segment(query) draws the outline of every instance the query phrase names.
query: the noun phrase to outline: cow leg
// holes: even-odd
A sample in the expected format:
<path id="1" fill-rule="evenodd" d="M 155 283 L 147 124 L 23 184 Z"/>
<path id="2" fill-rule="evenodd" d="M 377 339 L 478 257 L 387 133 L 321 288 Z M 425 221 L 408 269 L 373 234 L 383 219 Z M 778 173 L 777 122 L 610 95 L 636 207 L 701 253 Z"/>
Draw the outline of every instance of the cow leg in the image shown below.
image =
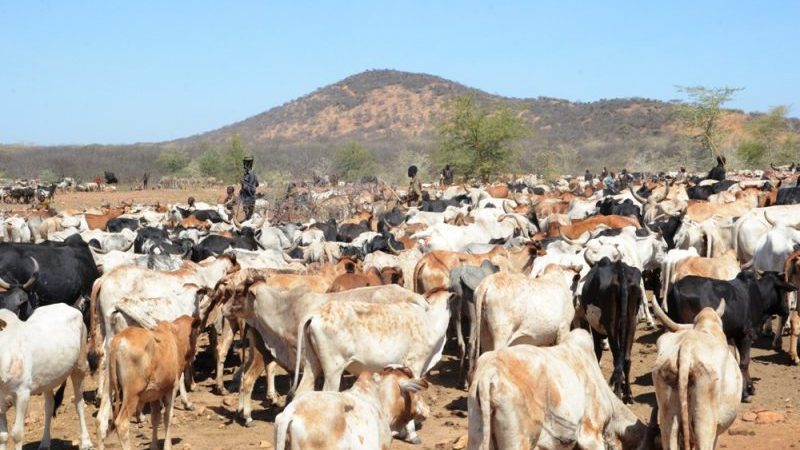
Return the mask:
<path id="1" fill-rule="evenodd" d="M 331 391 L 338 392 L 340 387 L 341 379 L 345 368 L 348 364 L 338 364 L 335 366 L 330 368 L 330 370 L 324 370 L 325 378 L 323 390 L 326 391 Z"/>
<path id="2" fill-rule="evenodd" d="M 175 399 L 175 393 L 174 391 L 165 399 L 164 406 L 164 422 L 165 434 L 163 450 L 171 450 L 172 443 L 171 434 L 171 420 L 173 416 Z"/>
<path id="3" fill-rule="evenodd" d="M 222 335 L 217 337 L 215 344 L 216 373 L 215 388 L 215 393 L 222 395 L 228 394 L 223 384 L 224 366 L 226 358 L 233 341 L 234 333 L 233 328 L 227 318 L 222 321 Z"/>
<path id="4" fill-rule="evenodd" d="M 193 404 L 188 400 L 188 396 L 186 390 L 186 384 L 184 381 L 187 376 L 186 372 L 183 372 L 179 381 L 179 388 L 181 400 L 183 406 L 185 410 L 190 411 L 194 410 Z"/>
<path id="5" fill-rule="evenodd" d="M 131 450 L 130 439 L 130 419 L 136 411 L 138 404 L 138 397 L 124 387 L 123 388 L 122 399 L 120 408 L 114 421 L 114 425 L 116 429 L 123 450 Z"/>
<path id="6" fill-rule="evenodd" d="M 463 367 L 465 361 L 465 357 L 466 347 L 462 327 L 462 305 L 460 301 L 453 303 L 452 307 L 454 308 L 455 316 L 455 324 L 457 341 L 459 353 L 460 367 L 464 368 Z"/>
<path id="7" fill-rule="evenodd" d="M 104 450 L 108 427 L 111 419 L 112 409 L 110 394 L 110 383 L 104 383 L 105 387 L 103 390 L 97 389 L 101 397 L 100 405 L 97 413 L 98 429 L 98 446 L 99 450 Z M 104 379 L 107 375 L 107 371 L 103 371 L 100 377 L 100 380 Z"/>
<path id="8" fill-rule="evenodd" d="M 0 450 L 6 450 L 6 447 L 9 436 L 7 426 L 7 402 L 3 401 L 0 401 Z"/>
<path id="9" fill-rule="evenodd" d="M 620 344 L 620 340 L 618 336 L 609 336 L 609 342 L 613 359 L 613 369 L 610 383 L 613 387 L 613 391 L 617 397 L 622 398 L 623 388 L 623 380 L 624 366 L 622 350 Z"/>
<path id="10" fill-rule="evenodd" d="M 158 427 L 160 423 L 161 413 L 161 406 L 160 402 L 156 401 L 154 402 L 150 402 L 151 416 L 151 437 L 150 450 L 159 450 L 158 439 Z M 168 447 L 168 443 L 165 437 L 164 448 L 166 450 Z"/>
<path id="11" fill-rule="evenodd" d="M 245 365 L 240 385 L 238 401 L 237 413 L 245 422 L 245 426 L 249 427 L 255 425 L 251 416 L 252 403 L 251 405 L 251 397 L 255 383 L 259 375 L 264 371 L 265 365 L 264 357 L 256 349 L 250 337 L 251 347 Z"/>
<path id="12" fill-rule="evenodd" d="M 414 420 L 412 420 L 407 423 L 402 431 L 398 433 L 394 436 L 395 438 L 411 444 L 417 445 L 421 444 L 421 440 L 417 434 L 416 435 L 416 430 Z"/>
<path id="13" fill-rule="evenodd" d="M 275 382 L 276 370 L 278 366 L 276 361 L 272 360 L 267 364 L 266 369 L 267 393 L 267 397 L 273 405 L 277 405 L 279 401 L 278 395 L 276 391 Z"/>
<path id="14" fill-rule="evenodd" d="M 651 314 L 648 302 L 648 298 L 646 294 L 646 290 L 644 286 L 644 282 L 640 279 L 640 286 L 642 297 L 641 309 L 644 314 L 645 319 L 648 327 L 653 328 L 655 327 L 655 323 L 652 314 Z"/>
<path id="15" fill-rule="evenodd" d="M 55 406 L 55 401 L 53 391 L 49 389 L 45 389 L 42 393 L 44 400 L 44 416 L 43 433 L 41 441 L 38 448 L 40 450 L 45 450 L 50 448 L 51 438 L 50 433 L 51 421 Z"/>
<path id="16" fill-rule="evenodd" d="M 11 438 L 14 441 L 16 450 L 22 450 L 22 445 L 24 437 L 24 422 L 30 394 L 27 390 L 23 390 L 18 392 L 17 391 L 15 405 L 15 420 L 11 432 Z M 0 402 L 5 402 L 5 399 L 0 399 Z"/>
<path id="17" fill-rule="evenodd" d="M 87 425 L 85 415 L 85 413 L 82 384 L 85 377 L 85 372 L 82 370 L 75 370 L 70 376 L 72 384 L 74 396 L 74 405 L 79 419 L 80 435 L 80 450 L 88 450 L 92 448 L 92 444 Z"/>
<path id="18" fill-rule="evenodd" d="M 194 379 L 194 371 L 193 364 L 188 364 L 184 370 L 184 376 L 182 379 L 185 385 L 185 391 L 192 392 L 196 389 L 196 383 Z"/>
<path id="19" fill-rule="evenodd" d="M 798 358 L 798 354 L 797 350 L 798 344 L 798 336 L 800 336 L 800 316 L 797 311 L 792 311 L 789 319 L 790 329 L 790 334 L 789 351 L 792 362 L 796 365 L 800 362 L 800 358 Z"/>
<path id="20" fill-rule="evenodd" d="M 750 352 L 756 331 L 751 329 L 747 331 L 747 335 L 736 343 L 740 356 L 740 368 L 743 378 L 743 383 L 742 402 L 746 403 L 750 403 L 755 392 L 754 386 L 749 373 Z"/>
<path id="21" fill-rule="evenodd" d="M 598 364 L 601 359 L 604 347 L 608 340 L 603 336 L 599 335 L 596 331 L 591 332 L 593 340 L 595 354 L 598 361 Z"/>
<path id="22" fill-rule="evenodd" d="M 780 352 L 782 349 L 782 340 L 783 330 L 785 325 L 787 321 L 782 316 L 778 316 L 777 319 L 778 326 L 773 330 L 774 332 L 772 347 L 776 352 Z M 775 321 L 769 320 L 770 326 Z"/>

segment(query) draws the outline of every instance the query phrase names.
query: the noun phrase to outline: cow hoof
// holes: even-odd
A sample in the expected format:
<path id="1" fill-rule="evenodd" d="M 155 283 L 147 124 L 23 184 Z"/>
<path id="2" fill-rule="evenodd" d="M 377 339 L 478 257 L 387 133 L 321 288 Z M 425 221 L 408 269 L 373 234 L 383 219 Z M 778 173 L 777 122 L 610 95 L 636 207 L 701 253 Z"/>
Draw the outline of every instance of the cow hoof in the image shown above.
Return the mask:
<path id="1" fill-rule="evenodd" d="M 193 411 L 195 410 L 195 406 L 192 404 L 186 404 L 188 405 L 184 405 L 184 410 L 189 411 Z"/>
<path id="2" fill-rule="evenodd" d="M 752 395 L 748 394 L 743 394 L 742 399 L 741 398 L 742 403 L 751 403 L 752 401 Z"/>
<path id="3" fill-rule="evenodd" d="M 404 438 L 403 441 L 410 444 L 415 445 L 419 445 L 422 443 L 421 439 L 417 436 L 412 437 L 414 438 Z"/>
<path id="4" fill-rule="evenodd" d="M 244 425 L 247 428 L 252 428 L 256 426 L 256 422 L 254 420 L 250 419 L 246 421 Z"/>
<path id="5" fill-rule="evenodd" d="M 223 387 L 215 386 L 213 389 L 213 393 L 216 395 L 224 396 L 229 394 L 229 392 Z"/>

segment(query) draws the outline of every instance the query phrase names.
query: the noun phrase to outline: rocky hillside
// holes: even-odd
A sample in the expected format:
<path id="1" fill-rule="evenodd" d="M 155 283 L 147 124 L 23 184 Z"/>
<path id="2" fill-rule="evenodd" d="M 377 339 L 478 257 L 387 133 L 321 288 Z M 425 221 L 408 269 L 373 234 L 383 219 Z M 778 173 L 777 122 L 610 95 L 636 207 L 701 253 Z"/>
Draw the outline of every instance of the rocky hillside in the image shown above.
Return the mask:
<path id="1" fill-rule="evenodd" d="M 124 177 L 135 177 L 146 171 L 160 173 L 154 157 L 164 149 L 180 148 L 195 157 L 210 149 L 223 148 L 233 135 L 238 135 L 248 151 L 257 154 L 257 168 L 263 171 L 302 174 L 311 171 L 324 172 L 329 165 L 326 156 L 338 145 L 351 140 L 359 141 L 373 151 L 386 167 L 424 161 L 426 155 L 435 148 L 436 127 L 444 115 L 447 100 L 454 95 L 471 92 L 483 103 L 502 103 L 512 108 L 529 123 L 535 134 L 522 145 L 520 170 L 532 171 L 542 164 L 543 157 L 558 161 L 561 170 L 569 171 L 606 165 L 610 167 L 624 166 L 640 170 L 665 169 L 686 160 L 689 150 L 670 124 L 671 105 L 665 102 L 640 98 L 604 100 L 582 103 L 543 97 L 523 99 L 496 96 L 436 76 L 390 70 L 371 70 L 347 78 L 260 114 L 216 130 L 165 143 L 130 146 L 50 147 L 0 147 L 0 162 L 9 176 L 36 176 L 40 170 L 49 168 L 59 174 L 83 177 L 92 176 L 105 170 L 114 170 Z M 729 111 L 725 118 L 725 126 L 736 133 L 749 116 L 741 112 Z"/>

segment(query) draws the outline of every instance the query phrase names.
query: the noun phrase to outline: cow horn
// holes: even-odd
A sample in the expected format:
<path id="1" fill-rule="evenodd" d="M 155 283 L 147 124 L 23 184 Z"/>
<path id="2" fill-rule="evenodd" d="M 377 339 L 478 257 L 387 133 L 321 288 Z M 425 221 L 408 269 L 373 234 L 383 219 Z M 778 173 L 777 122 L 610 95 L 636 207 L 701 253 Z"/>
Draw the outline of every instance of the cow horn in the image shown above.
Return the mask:
<path id="1" fill-rule="evenodd" d="M 5 289 L 7 289 L 6 290 L 11 288 L 11 285 L 1 278 L 0 279 L 0 288 Z"/>
<path id="2" fill-rule="evenodd" d="M 582 242 L 581 242 L 577 240 L 573 240 L 564 235 L 563 232 L 559 226 L 559 237 L 568 243 L 572 245 L 584 246 L 589 241 L 591 237 L 591 233 L 590 232 L 586 239 Z"/>
<path id="3" fill-rule="evenodd" d="M 773 170 L 778 171 L 781 169 L 776 168 L 772 162 L 770 162 L 770 166 Z"/>
<path id="4" fill-rule="evenodd" d="M 110 251 L 109 250 L 101 248 L 94 247 L 90 245 L 91 246 L 88 246 L 91 251 L 98 254 L 106 254 Z"/>
<path id="5" fill-rule="evenodd" d="M 676 332 L 693 328 L 693 326 L 689 324 L 679 324 L 675 322 L 670 318 L 666 314 L 661 307 L 658 301 L 653 301 L 653 311 L 656 316 L 668 330 L 672 332 Z"/>
<path id="6" fill-rule="evenodd" d="M 509 202 L 504 200 L 503 203 L 503 209 L 505 213 L 510 214 L 514 212 L 513 209 L 509 210 Z"/>
<path id="7" fill-rule="evenodd" d="M 588 254 L 590 250 L 588 249 L 586 249 L 583 254 L 583 257 L 588 266 L 591 267 L 594 265 L 594 261 L 593 261 L 590 259 Z"/>
<path id="8" fill-rule="evenodd" d="M 770 218 L 767 210 L 765 208 L 764 213 L 764 218 L 770 226 L 774 227 L 775 226 L 775 222 L 772 220 Z"/>
<path id="9" fill-rule="evenodd" d="M 644 204 L 643 205 L 647 203 L 647 199 L 644 199 L 646 198 L 640 196 L 634 191 L 632 186 L 629 186 L 629 189 L 634 198 L 642 204 Z"/>
<path id="10" fill-rule="evenodd" d="M 719 305 L 718 306 L 715 310 L 715 311 L 720 318 L 724 315 L 726 307 L 726 302 L 724 298 L 722 298 Z"/>
<path id="11" fill-rule="evenodd" d="M 30 258 L 33 264 L 33 272 L 31 276 L 22 286 L 23 289 L 28 289 L 34 284 L 38 277 L 39 273 L 39 265 L 35 258 L 31 257 Z"/>
<path id="12" fill-rule="evenodd" d="M 399 253 L 392 245 L 392 240 L 391 235 L 389 239 L 387 239 L 387 246 L 390 251 L 390 253 L 396 256 L 400 254 Z"/>

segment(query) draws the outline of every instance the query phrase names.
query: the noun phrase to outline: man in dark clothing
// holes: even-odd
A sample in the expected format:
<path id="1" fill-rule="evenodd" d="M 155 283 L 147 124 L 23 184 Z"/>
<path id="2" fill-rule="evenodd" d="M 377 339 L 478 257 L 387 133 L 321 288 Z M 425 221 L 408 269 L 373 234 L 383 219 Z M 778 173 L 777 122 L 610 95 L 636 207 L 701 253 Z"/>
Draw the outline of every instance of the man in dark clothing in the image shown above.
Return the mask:
<path id="1" fill-rule="evenodd" d="M 142 181 L 143 189 L 147 191 L 149 179 L 149 173 L 145 172 L 143 176 Z"/>
<path id="2" fill-rule="evenodd" d="M 451 167 L 448 163 L 443 170 L 442 172 L 442 176 L 444 185 L 448 186 L 452 184 L 454 175 Z"/>
<path id="3" fill-rule="evenodd" d="M 608 175 L 609 174 L 607 168 L 605 167 L 603 167 L 603 169 L 601 173 L 600 178 L 601 180 L 605 180 L 605 179 Z"/>
<path id="4" fill-rule="evenodd" d="M 417 178 L 417 174 L 418 170 L 416 166 L 413 165 L 408 168 L 408 176 L 411 180 L 410 181 L 408 190 L 407 195 L 407 202 L 408 206 L 419 206 L 422 196 L 421 182 Z"/>
<path id="5" fill-rule="evenodd" d="M 719 181 L 725 180 L 726 172 L 725 167 L 726 161 L 724 156 L 717 156 L 717 160 L 718 164 L 710 170 L 708 174 L 707 179 L 711 179 Z"/>
<path id="6" fill-rule="evenodd" d="M 593 179 L 593 176 L 589 170 L 590 169 L 586 169 L 584 177 L 585 181 L 589 183 L 592 183 Z"/>
<path id="7" fill-rule="evenodd" d="M 253 156 L 248 156 L 243 159 L 244 173 L 240 185 L 240 192 L 239 194 L 245 215 L 245 220 L 250 219 L 253 213 L 256 199 L 256 190 L 259 185 L 256 175 L 253 173 L 252 168 L 254 160 Z"/>

